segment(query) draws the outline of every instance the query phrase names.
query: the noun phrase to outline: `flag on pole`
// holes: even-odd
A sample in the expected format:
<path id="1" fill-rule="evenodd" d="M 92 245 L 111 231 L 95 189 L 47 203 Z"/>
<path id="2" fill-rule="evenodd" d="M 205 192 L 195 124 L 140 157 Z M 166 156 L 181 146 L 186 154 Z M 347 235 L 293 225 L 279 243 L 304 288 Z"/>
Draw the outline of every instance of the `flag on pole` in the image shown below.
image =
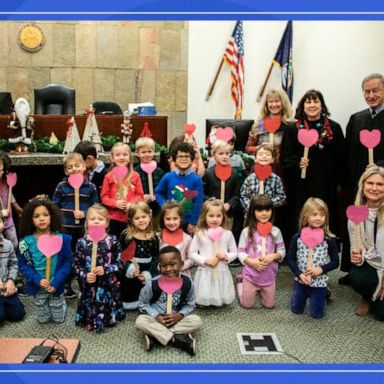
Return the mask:
<path id="1" fill-rule="evenodd" d="M 237 21 L 224 53 L 224 59 L 231 69 L 231 96 L 236 108 L 236 119 L 240 119 L 242 114 L 244 92 L 243 94 L 244 78 L 244 53 L 243 30 L 242 21 Z"/>
<path id="2" fill-rule="evenodd" d="M 294 78 L 293 74 L 292 53 L 292 35 L 293 37 L 292 21 L 288 21 L 275 56 L 272 62 L 281 69 L 281 77 L 282 87 L 286 92 L 289 98 L 292 103 Z"/>

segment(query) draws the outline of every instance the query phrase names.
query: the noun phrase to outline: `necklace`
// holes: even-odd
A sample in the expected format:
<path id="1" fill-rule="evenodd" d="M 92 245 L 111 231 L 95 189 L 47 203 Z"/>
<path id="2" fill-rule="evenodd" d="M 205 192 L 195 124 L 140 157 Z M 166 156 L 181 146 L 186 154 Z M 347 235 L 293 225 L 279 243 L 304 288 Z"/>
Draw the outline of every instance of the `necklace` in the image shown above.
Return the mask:
<path id="1" fill-rule="evenodd" d="M 316 143 L 319 149 L 323 149 L 326 143 L 330 143 L 333 139 L 333 132 L 330 126 L 329 118 L 325 117 L 322 122 L 321 120 L 317 122 L 316 123 L 315 127 L 316 129 L 319 133 L 319 137 Z M 310 128 L 309 124 L 307 120 L 308 119 L 301 119 L 296 122 L 296 127 L 299 129 L 305 129 L 309 130 Z"/>

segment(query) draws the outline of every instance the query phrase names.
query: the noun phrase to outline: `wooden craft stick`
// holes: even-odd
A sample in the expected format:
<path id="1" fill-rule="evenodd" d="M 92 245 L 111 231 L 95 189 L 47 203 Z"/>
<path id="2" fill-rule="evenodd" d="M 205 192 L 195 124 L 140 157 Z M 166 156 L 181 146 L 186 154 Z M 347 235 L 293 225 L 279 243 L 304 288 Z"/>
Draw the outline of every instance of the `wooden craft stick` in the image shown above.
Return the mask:
<path id="1" fill-rule="evenodd" d="M 373 165 L 374 163 L 374 155 L 373 148 L 368 148 L 368 159 L 369 165 Z"/>
<path id="2" fill-rule="evenodd" d="M 220 199 L 222 203 L 224 203 L 225 195 L 225 181 L 221 180 L 220 195 Z"/>
<path id="3" fill-rule="evenodd" d="M 80 204 L 79 189 L 77 188 L 74 190 L 75 194 L 75 209 L 76 211 L 80 210 Z M 78 224 L 80 223 L 80 220 L 79 219 L 75 219 L 75 223 Z"/>
<path id="4" fill-rule="evenodd" d="M 153 196 L 154 194 L 153 185 L 153 181 L 152 174 L 148 174 L 148 178 L 149 190 L 149 194 Z"/>
<path id="5" fill-rule="evenodd" d="M 309 248 L 308 253 L 307 266 L 307 270 L 313 268 L 313 249 L 311 248 Z M 309 279 L 311 283 L 312 277 L 313 276 L 309 276 Z"/>
<path id="6" fill-rule="evenodd" d="M 46 275 L 46 279 L 49 283 L 50 280 L 50 276 L 51 264 L 51 257 L 47 257 L 46 260 L 46 272 L 45 277 Z"/>
<path id="7" fill-rule="evenodd" d="M 262 247 L 261 254 L 262 252 L 262 257 L 265 257 L 266 255 L 266 237 L 262 236 Z"/>
<path id="8" fill-rule="evenodd" d="M 96 265 L 97 255 L 97 243 L 95 242 L 93 242 L 92 247 L 91 265 L 91 272 L 95 269 Z"/>
<path id="9" fill-rule="evenodd" d="M 274 134 L 275 133 L 271 132 L 269 134 L 269 143 L 272 147 L 274 144 Z"/>
<path id="10" fill-rule="evenodd" d="M 260 181 L 259 195 L 260 194 L 264 194 L 264 181 Z"/>
<path id="11" fill-rule="evenodd" d="M 303 167 L 301 171 L 301 178 L 304 179 L 306 178 L 306 173 L 307 167 Z M 309 147 L 304 147 L 304 156 L 303 154 L 304 159 L 308 159 Z"/>

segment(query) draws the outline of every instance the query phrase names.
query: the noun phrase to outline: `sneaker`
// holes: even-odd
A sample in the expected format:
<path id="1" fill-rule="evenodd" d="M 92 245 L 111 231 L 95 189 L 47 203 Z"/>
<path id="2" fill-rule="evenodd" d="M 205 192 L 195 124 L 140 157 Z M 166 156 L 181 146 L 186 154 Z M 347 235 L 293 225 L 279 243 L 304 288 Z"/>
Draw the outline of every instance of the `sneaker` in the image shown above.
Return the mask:
<path id="1" fill-rule="evenodd" d="M 338 284 L 342 285 L 346 285 L 347 286 L 351 285 L 351 282 L 350 275 L 348 274 L 344 276 L 340 278 L 339 277 Z"/>
<path id="2" fill-rule="evenodd" d="M 148 352 L 151 351 L 155 344 L 155 339 L 151 336 L 147 334 L 144 334 L 142 340 L 142 342 L 144 350 Z"/>
<path id="3" fill-rule="evenodd" d="M 236 259 L 228 264 L 230 268 L 231 267 L 237 267 L 241 266 L 241 265 L 240 261 L 236 258 Z"/>
<path id="4" fill-rule="evenodd" d="M 176 348 L 182 349 L 182 350 L 186 351 L 189 355 L 194 356 L 196 353 L 196 341 L 192 336 L 191 334 L 175 334 L 173 339 L 172 341 L 172 345 Z"/>
<path id="5" fill-rule="evenodd" d="M 74 291 L 73 290 L 70 286 L 64 288 L 64 298 L 69 299 L 73 299 L 77 297 L 77 293 Z"/>

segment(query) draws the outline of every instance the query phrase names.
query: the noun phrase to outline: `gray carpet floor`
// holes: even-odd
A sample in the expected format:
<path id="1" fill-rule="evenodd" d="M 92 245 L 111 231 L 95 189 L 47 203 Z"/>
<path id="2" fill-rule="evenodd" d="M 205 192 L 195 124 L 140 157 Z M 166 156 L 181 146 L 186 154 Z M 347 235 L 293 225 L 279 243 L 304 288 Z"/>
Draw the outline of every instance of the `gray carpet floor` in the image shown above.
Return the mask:
<path id="1" fill-rule="evenodd" d="M 37 324 L 31 297 L 22 298 L 26 307 L 27 317 L 20 323 L 6 323 L 0 326 L 0 337 L 30 337 L 43 338 L 52 334 L 60 338 L 78 338 L 82 344 L 76 363 L 294 363 L 300 361 L 306 363 L 384 363 L 384 339 L 383 324 L 375 320 L 371 315 L 361 317 L 354 315 L 354 309 L 360 298 L 350 287 L 337 285 L 337 280 L 342 274 L 338 272 L 331 272 L 329 286 L 332 292 L 332 302 L 328 304 L 325 318 L 318 320 L 311 319 L 307 310 L 303 315 L 291 314 L 289 305 L 293 276 L 288 267 L 284 264 L 279 270 L 277 293 L 277 306 L 271 310 L 263 309 L 259 305 L 249 310 L 241 308 L 238 301 L 225 308 L 196 309 L 196 313 L 203 319 L 203 326 L 196 334 L 198 352 L 195 357 L 191 357 L 184 352 L 173 348 L 156 346 L 151 352 L 145 352 L 142 348 L 141 341 L 142 333 L 133 326 L 138 312 L 128 312 L 125 320 L 116 327 L 105 331 L 101 334 L 89 332 L 83 328 L 76 327 L 74 321 L 77 299 L 69 301 L 68 312 L 65 323 L 60 325 L 49 324 L 41 325 Z M 284 353 L 279 355 L 241 355 L 236 335 L 237 332 L 264 333 L 272 332 L 276 334 Z M 240 268 L 230 268 L 234 276 Z"/>

